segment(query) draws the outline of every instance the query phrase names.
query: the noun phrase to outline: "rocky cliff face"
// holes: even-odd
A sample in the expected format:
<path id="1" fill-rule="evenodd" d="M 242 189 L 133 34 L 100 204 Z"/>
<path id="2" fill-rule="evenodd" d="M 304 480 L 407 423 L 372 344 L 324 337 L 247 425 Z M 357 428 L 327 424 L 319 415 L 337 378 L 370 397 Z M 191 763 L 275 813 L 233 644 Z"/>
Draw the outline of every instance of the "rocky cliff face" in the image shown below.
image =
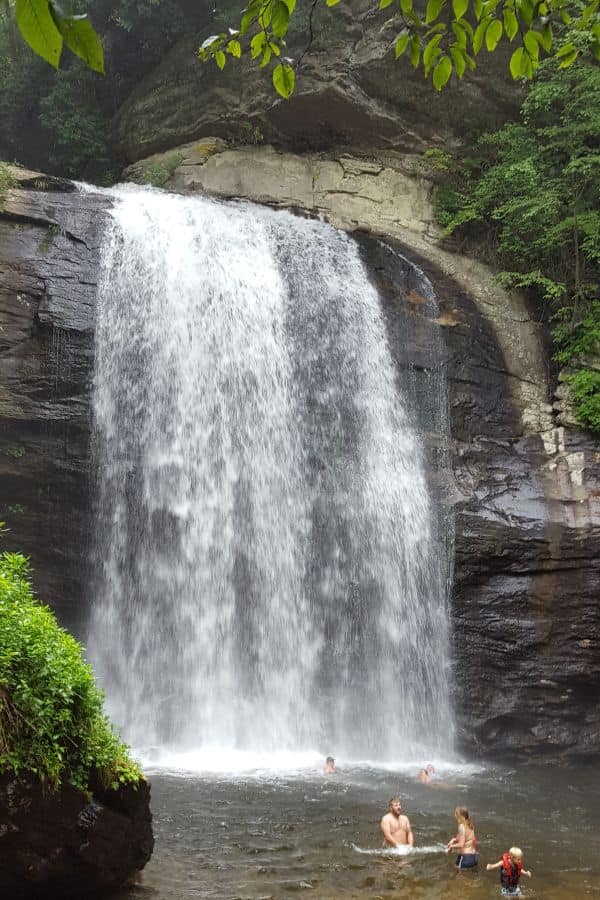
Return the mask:
<path id="1" fill-rule="evenodd" d="M 265 142 L 289 149 L 329 151 L 333 147 L 362 152 L 390 149 L 404 152 L 419 151 L 434 144 L 453 145 L 477 126 L 496 128 L 518 105 L 519 94 L 507 71 L 507 53 L 501 52 L 485 62 L 487 75 L 474 72 L 439 95 L 406 58 L 395 62 L 392 43 L 400 27 L 387 11 L 377 11 L 370 0 L 355 0 L 332 10 L 319 3 L 314 14 L 314 37 L 309 52 L 303 55 L 294 96 L 289 102 L 281 101 L 273 91 L 269 70 L 258 71 L 245 60 L 228 64 L 222 73 L 213 64 L 202 64 L 197 57 L 198 46 L 207 35 L 239 23 L 239 10 L 234 4 L 202 33 L 188 37 L 173 49 L 154 72 L 144 78 L 118 112 L 114 120 L 113 143 L 126 160 L 133 161 L 212 134 L 240 144 Z M 289 36 L 288 55 L 298 60 L 309 43 L 307 7 L 296 14 L 296 24 Z M 488 77 L 490 65 L 495 77 Z"/>
<path id="2" fill-rule="evenodd" d="M 98 791 L 92 799 L 72 786 L 66 785 L 55 791 L 41 785 L 38 780 L 26 775 L 0 777 L 0 887 L 4 896 L 13 900 L 62 900 L 101 896 L 120 887 L 149 861 L 153 846 L 148 784 L 144 782 L 137 788 L 122 787 L 117 791 Z"/>
<path id="3" fill-rule="evenodd" d="M 430 202 L 430 187 L 409 156 L 390 153 L 379 159 L 358 158 L 345 152 L 293 155 L 265 147 L 234 149 L 213 139 L 178 149 L 180 163 L 169 184 L 173 189 L 242 197 L 324 216 L 334 224 L 355 232 L 385 302 L 392 344 L 399 366 L 410 366 L 423 397 L 427 394 L 434 325 L 444 338 L 450 409 L 450 439 L 423 429 L 424 441 L 447 456 L 435 486 L 455 518 L 454 587 L 451 610 L 455 669 L 455 703 L 462 747 L 485 754 L 515 752 L 534 755 L 597 754 L 600 747 L 600 714 L 594 700 L 600 686 L 600 559 L 600 446 L 587 433 L 558 425 L 552 410 L 544 332 L 520 297 L 499 290 L 483 266 L 448 252 L 439 245 Z M 26 508 L 17 513 L 3 512 L 12 529 L 10 541 L 31 552 L 39 590 L 71 625 L 88 601 L 83 591 L 87 539 L 90 533 L 90 389 L 94 290 L 99 232 L 107 201 L 103 196 L 26 189 L 8 194 L 0 241 L 1 497 Z M 436 322 L 424 322 L 408 259 L 422 267 L 434 285 L 441 308 Z"/>
<path id="4" fill-rule="evenodd" d="M 104 202 L 101 197 L 75 193 L 73 184 L 16 170 L 24 190 L 15 190 L 4 200 L 5 211 L 0 217 L 0 517 L 10 530 L 2 544 L 31 554 L 35 586 L 40 596 L 58 610 L 62 620 L 79 630 L 86 605 L 87 551 L 91 519 L 89 482 L 90 436 L 89 386 L 91 375 L 95 292 L 98 264 L 98 245 Z"/>

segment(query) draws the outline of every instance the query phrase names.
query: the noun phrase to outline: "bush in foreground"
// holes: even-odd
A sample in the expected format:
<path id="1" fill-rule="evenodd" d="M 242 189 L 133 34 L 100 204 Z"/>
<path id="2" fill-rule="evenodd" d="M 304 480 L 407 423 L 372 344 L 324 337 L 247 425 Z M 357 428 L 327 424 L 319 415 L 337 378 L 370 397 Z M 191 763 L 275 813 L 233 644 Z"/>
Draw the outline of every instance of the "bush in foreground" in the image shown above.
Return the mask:
<path id="1" fill-rule="evenodd" d="M 11 772 L 31 772 L 54 788 L 64 780 L 86 791 L 99 780 L 103 787 L 117 788 L 121 784 L 137 784 L 143 776 L 137 764 L 131 760 L 127 748 L 115 734 L 103 710 L 103 695 L 96 686 L 91 668 L 84 660 L 80 644 L 58 625 L 51 611 L 34 598 L 29 579 L 28 559 L 19 553 L 0 553 L 0 774 Z"/>

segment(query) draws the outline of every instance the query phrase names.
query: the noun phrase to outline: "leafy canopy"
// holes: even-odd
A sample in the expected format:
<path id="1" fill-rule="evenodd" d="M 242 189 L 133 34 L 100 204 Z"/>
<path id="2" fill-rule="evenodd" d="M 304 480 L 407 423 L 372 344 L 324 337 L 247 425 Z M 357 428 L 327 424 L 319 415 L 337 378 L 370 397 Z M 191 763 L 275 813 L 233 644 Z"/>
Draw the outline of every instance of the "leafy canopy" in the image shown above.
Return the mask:
<path id="1" fill-rule="evenodd" d="M 15 0 L 15 17 L 21 35 L 34 51 L 54 67 L 58 69 L 64 44 L 90 68 L 99 73 L 104 73 L 104 57 L 102 44 L 97 33 L 86 15 L 75 15 L 71 7 L 66 7 L 56 0 Z"/>
<path id="2" fill-rule="evenodd" d="M 399 30 L 393 42 L 395 57 L 408 56 L 413 66 L 421 69 L 439 92 L 448 83 L 453 73 L 460 79 L 466 71 L 476 69 L 476 58 L 485 45 L 486 52 L 494 52 L 502 41 L 517 42 L 509 63 L 511 77 L 531 79 L 544 55 L 555 55 L 560 68 L 568 68 L 581 56 L 583 49 L 577 36 L 584 31 L 591 36 L 585 49 L 596 61 L 600 61 L 600 33 L 599 0 L 427 0 L 424 8 L 410 0 L 379 0 L 378 7 L 387 18 L 397 23 Z M 298 61 L 286 56 L 286 37 L 296 11 L 296 0 L 250 0 L 239 22 L 227 31 L 207 37 L 197 52 L 202 61 L 213 59 L 221 70 L 229 58 L 238 59 L 247 53 L 262 68 L 271 66 L 273 85 L 282 97 L 289 98 L 294 91 L 297 69 L 304 53 Z M 559 44 L 555 38 L 566 25 L 572 28 L 573 40 Z M 312 0 L 309 18 L 309 46 L 312 39 L 312 16 L 320 0 Z M 330 7 L 337 6 L 342 0 L 323 0 Z"/>
<path id="3" fill-rule="evenodd" d="M 18 553 L 0 553 L 0 773 L 29 771 L 56 787 L 63 779 L 85 790 L 98 777 L 105 786 L 116 788 L 123 783 L 137 783 L 142 777 L 139 767 L 130 759 L 126 746 L 117 738 L 103 712 L 103 695 L 96 686 L 91 669 L 83 660 L 81 648 L 75 639 L 59 627 L 51 611 L 35 600 L 29 583 L 27 558 Z"/>
<path id="4" fill-rule="evenodd" d="M 460 80 L 467 70 L 476 69 L 476 58 L 485 45 L 486 52 L 493 52 L 503 41 L 516 42 L 509 64 L 513 79 L 531 78 L 545 55 L 555 55 L 561 67 L 567 68 L 581 56 L 582 49 L 577 39 L 559 45 L 556 38 L 564 26 L 570 26 L 575 34 L 584 30 L 592 36 L 588 51 L 596 61 L 600 61 L 600 0 L 426 0 L 425 8 L 411 0 L 378 0 L 377 6 L 383 15 L 397 23 L 398 31 L 393 43 L 395 57 L 408 56 L 413 66 L 421 69 L 439 92 L 447 84 L 454 73 Z M 251 0 L 235 26 L 206 38 L 197 52 L 202 60 L 212 59 L 221 71 L 229 59 L 236 60 L 247 54 L 261 68 L 270 67 L 274 87 L 280 96 L 288 99 L 294 92 L 298 67 L 313 38 L 313 15 L 318 5 L 336 6 L 343 0 L 306 0 L 310 5 L 308 20 L 309 45 L 296 61 L 286 55 L 286 37 L 297 10 L 295 0 Z M 104 55 L 100 38 L 86 15 L 75 15 L 71 5 L 65 7 L 60 0 L 14 0 L 16 21 L 22 36 L 34 51 L 57 69 L 64 44 L 90 68 L 104 73 Z M 120 22 L 127 29 L 140 18 L 140 0 L 121 0 Z M 145 10 L 152 14 L 158 12 L 159 0 L 147 0 Z"/>
<path id="5" fill-rule="evenodd" d="M 528 89 L 518 122 L 507 124 L 497 132 L 480 136 L 469 158 L 455 159 L 439 150 L 429 152 L 429 159 L 441 182 L 436 198 L 438 217 L 448 235 L 454 234 L 495 253 L 498 264 L 502 269 L 498 279 L 508 287 L 524 288 L 548 306 L 553 316 L 557 362 L 579 370 L 569 376 L 579 421 L 600 432 L 600 372 L 592 368 L 594 356 L 600 360 L 600 68 L 581 58 L 572 67 L 562 71 L 559 56 L 543 63 Z"/>

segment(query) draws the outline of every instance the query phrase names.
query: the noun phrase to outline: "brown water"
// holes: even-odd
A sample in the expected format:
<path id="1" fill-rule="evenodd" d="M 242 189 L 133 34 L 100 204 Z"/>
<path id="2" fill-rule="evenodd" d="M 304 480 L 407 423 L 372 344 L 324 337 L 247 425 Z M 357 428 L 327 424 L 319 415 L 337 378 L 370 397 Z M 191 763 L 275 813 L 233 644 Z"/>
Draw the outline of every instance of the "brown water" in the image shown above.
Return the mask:
<path id="1" fill-rule="evenodd" d="M 334 776 L 199 777 L 156 773 L 151 778 L 156 841 L 155 853 L 139 884 L 118 899 L 183 900 L 190 898 L 219 898 L 235 900 L 292 900 L 301 896 L 322 900 L 426 898 L 430 900 L 478 900 L 500 896 L 498 872 L 485 872 L 485 862 L 495 862 L 510 845 L 521 845 L 532 879 L 522 879 L 524 896 L 538 900 L 569 900 L 600 895 L 600 768 L 566 769 L 550 767 L 448 773 L 443 787 L 424 787 L 411 776 L 367 769 L 341 770 Z M 421 852 L 403 858 L 359 851 L 376 851 L 380 845 L 379 822 L 391 794 L 401 795 Z M 479 839 L 480 863 L 477 871 L 458 875 L 453 866 L 454 857 L 444 854 L 441 847 L 456 831 L 452 812 L 458 803 L 469 806 Z"/>

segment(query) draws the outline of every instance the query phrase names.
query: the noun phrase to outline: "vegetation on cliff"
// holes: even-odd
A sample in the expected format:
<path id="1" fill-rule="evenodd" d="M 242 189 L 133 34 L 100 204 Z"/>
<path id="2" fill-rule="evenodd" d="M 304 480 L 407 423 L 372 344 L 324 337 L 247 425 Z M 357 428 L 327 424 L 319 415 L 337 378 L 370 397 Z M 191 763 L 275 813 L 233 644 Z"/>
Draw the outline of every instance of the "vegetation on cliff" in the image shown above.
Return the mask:
<path id="1" fill-rule="evenodd" d="M 117 110 L 139 81 L 160 62 L 171 46 L 192 28 L 202 29 L 211 18 L 212 5 L 203 0 L 196 4 L 189 0 L 79 0 L 77 7 L 81 14 L 93 10 L 94 24 L 104 40 L 105 76 L 93 71 L 75 54 L 63 54 L 60 70 L 56 71 L 19 38 L 12 3 L 0 6 L 0 120 L 3 126 L 0 135 L 0 158 L 10 161 L 15 160 L 33 168 L 64 176 L 82 178 L 102 184 L 115 181 L 124 163 L 111 145 L 110 122 Z"/>
<path id="2" fill-rule="evenodd" d="M 114 733 L 103 711 L 103 695 L 96 686 L 91 669 L 83 660 L 81 647 L 75 639 L 59 627 L 51 611 L 34 598 L 28 576 L 28 559 L 18 553 L 0 553 L 0 772 L 31 772 L 54 787 L 65 780 L 84 790 L 99 782 L 106 787 L 138 782 L 142 777 L 139 767 L 129 757 L 127 748 Z"/>
<path id="3" fill-rule="evenodd" d="M 15 186 L 15 179 L 10 170 L 4 163 L 0 161 L 0 211 L 2 213 L 4 196 L 5 192 L 10 188 Z"/>
<path id="4" fill-rule="evenodd" d="M 575 30 L 593 25 L 593 54 L 600 60 L 600 23 L 598 19 L 599 0 L 452 0 L 451 9 L 447 0 L 427 0 L 424 10 L 412 0 L 378 0 L 374 6 L 401 29 L 394 41 L 396 60 L 405 53 L 415 68 L 422 67 L 426 77 L 431 75 L 434 88 L 441 90 L 454 73 L 459 78 L 476 67 L 475 59 L 484 45 L 490 53 L 505 39 L 518 43 L 509 60 L 512 78 L 531 78 L 539 64 L 540 54 L 556 54 L 562 67 L 570 66 L 582 52 L 576 40 L 565 46 L 555 42 L 556 29 L 572 23 Z M 221 70 L 229 57 L 235 59 L 247 52 L 262 69 L 272 64 L 272 81 L 278 93 L 287 99 L 294 91 L 296 71 L 306 51 L 296 60 L 287 57 L 286 37 L 296 10 L 297 0 L 251 0 L 242 12 L 239 26 L 206 38 L 199 51 L 200 59 L 213 59 Z M 86 13 L 56 0 L 14 0 L 14 18 L 21 35 L 35 53 L 58 69 L 64 44 L 92 70 L 104 73 L 104 53 L 101 40 Z M 299 7 L 308 9 L 308 50 L 313 36 L 313 15 L 319 0 L 300 0 Z M 168 5 L 168 0 L 152 0 L 145 7 L 155 12 Z M 126 6 L 139 16 L 140 4 L 135 0 L 124 0 Z M 320 4 L 335 8 L 341 0 L 326 0 Z M 8 14 L 12 14 L 13 0 L 6 0 Z"/>
<path id="5" fill-rule="evenodd" d="M 518 122 L 509 123 L 495 133 L 480 136 L 467 157 L 455 157 L 438 150 L 429 152 L 429 159 L 441 182 L 437 195 L 437 214 L 448 235 L 460 236 L 489 256 L 490 249 L 502 270 L 498 279 L 508 287 L 524 288 L 550 309 L 558 363 L 570 369 L 567 375 L 578 419 L 592 430 L 600 432 L 600 371 L 589 364 L 600 357 L 600 104 L 600 67 L 581 61 L 564 72 L 556 59 L 545 62 L 529 87 Z"/>
<path id="6" fill-rule="evenodd" d="M 399 31 L 393 43 L 396 60 L 406 54 L 414 68 L 421 68 L 437 90 L 442 90 L 454 73 L 460 80 L 468 70 L 476 69 L 476 58 L 483 48 L 492 53 L 502 41 L 517 42 L 508 67 L 513 78 L 531 78 L 546 54 L 555 55 L 561 67 L 566 68 L 588 50 L 596 60 L 600 60 L 600 26 L 598 0 L 476 0 L 429 0 L 422 5 L 411 0 L 379 0 L 373 5 L 387 18 L 381 22 L 394 21 Z M 319 0 L 297 4 L 310 7 L 307 32 L 308 43 L 298 59 L 287 58 L 286 37 L 296 11 L 296 0 L 250 0 L 239 21 L 227 30 L 206 38 L 199 50 L 201 60 L 212 59 L 221 70 L 229 58 L 238 59 L 246 53 L 262 68 L 272 66 L 273 85 L 280 95 L 288 99 L 294 91 L 296 72 L 303 57 L 310 48 L 313 36 L 312 19 Z M 591 46 L 582 46 L 577 38 L 580 32 L 591 29 Z M 565 43 L 559 39 L 566 24 L 571 28 L 575 38 Z M 336 7 L 341 0 L 324 0 L 328 7 Z"/>

